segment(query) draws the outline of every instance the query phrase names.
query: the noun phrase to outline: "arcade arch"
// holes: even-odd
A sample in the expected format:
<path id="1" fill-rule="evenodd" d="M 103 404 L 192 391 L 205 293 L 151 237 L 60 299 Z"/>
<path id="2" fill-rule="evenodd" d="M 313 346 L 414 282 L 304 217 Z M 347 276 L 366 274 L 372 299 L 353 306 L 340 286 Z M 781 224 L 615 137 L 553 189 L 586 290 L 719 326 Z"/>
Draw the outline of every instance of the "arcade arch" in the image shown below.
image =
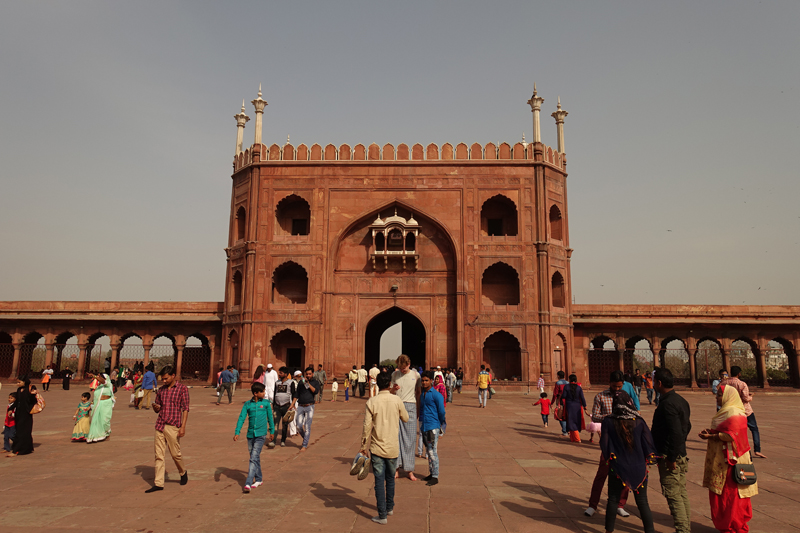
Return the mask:
<path id="1" fill-rule="evenodd" d="M 481 291 L 482 301 L 484 305 L 518 305 L 520 301 L 519 275 L 516 270 L 509 265 L 503 262 L 497 262 L 490 266 L 484 271 L 482 276 Z"/>
<path id="2" fill-rule="evenodd" d="M 374 316 L 367 325 L 365 332 L 364 352 L 365 356 L 365 364 L 369 369 L 374 364 L 379 364 L 381 360 L 387 358 L 381 355 L 381 340 L 384 334 L 392 327 L 401 324 L 401 328 L 399 338 L 400 352 L 409 356 L 413 367 L 427 368 L 427 341 L 426 331 L 422 322 L 413 314 L 399 307 L 391 307 Z"/>
<path id="3" fill-rule="evenodd" d="M 13 340 L 10 334 L 0 330 L 0 377 L 10 376 L 13 369 L 14 351 Z"/>
<path id="4" fill-rule="evenodd" d="M 203 335 L 199 333 L 194 333 L 187 338 L 183 352 L 181 370 L 182 376 L 189 376 L 199 380 L 205 379 L 210 373 L 211 357 L 211 351 L 208 339 Z"/>
<path id="5" fill-rule="evenodd" d="M 588 355 L 589 378 L 591 383 L 596 384 L 603 384 L 607 383 L 611 372 L 619 369 L 619 361 L 620 356 L 615 341 L 605 335 L 601 335 L 591 339 Z"/>
<path id="6" fill-rule="evenodd" d="M 754 341 L 746 337 L 741 337 L 732 342 L 729 355 L 730 367 L 737 366 L 741 367 L 741 372 L 740 379 L 745 382 L 750 386 L 756 386 L 760 381 L 760 371 L 757 364 L 758 347 Z"/>
<path id="7" fill-rule="evenodd" d="M 522 367 L 520 343 L 518 339 L 513 335 L 504 330 L 500 330 L 488 336 L 484 342 L 483 347 L 483 364 L 492 369 L 493 379 L 504 380 L 522 379 Z"/>
<path id="8" fill-rule="evenodd" d="M 516 236 L 518 231 L 517 212 L 516 204 L 510 199 L 503 195 L 496 195 L 485 201 L 481 209 L 481 234 L 484 236 L 494 237 L 499 236 Z"/>
<path id="9" fill-rule="evenodd" d="M 304 236 L 309 234 L 311 213 L 309 203 L 299 195 L 293 194 L 284 198 L 277 204 L 276 211 L 276 231 L 278 234 L 299 236 Z"/>
<path id="10" fill-rule="evenodd" d="M 717 339 L 710 337 L 703 337 L 697 344 L 695 356 L 696 378 L 698 385 L 703 384 L 710 388 L 712 381 L 718 377 L 719 370 L 723 368 L 724 361 L 721 346 Z"/>

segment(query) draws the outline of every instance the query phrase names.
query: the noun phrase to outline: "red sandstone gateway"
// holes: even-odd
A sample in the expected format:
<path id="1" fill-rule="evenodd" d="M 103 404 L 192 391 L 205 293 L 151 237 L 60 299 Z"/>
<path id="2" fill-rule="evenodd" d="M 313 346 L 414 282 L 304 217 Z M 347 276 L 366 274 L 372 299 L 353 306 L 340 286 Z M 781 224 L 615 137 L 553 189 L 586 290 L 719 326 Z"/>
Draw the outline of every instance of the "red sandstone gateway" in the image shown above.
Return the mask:
<path id="1" fill-rule="evenodd" d="M 322 363 L 329 376 L 342 376 L 354 365 L 371 365 L 380 361 L 380 337 L 389 327 L 402 322 L 401 348 L 416 366 L 464 367 L 468 382 L 483 363 L 492 369 L 496 385 L 525 385 L 543 375 L 549 387 L 559 370 L 576 373 L 581 383 L 605 383 L 610 369 L 644 370 L 663 364 L 688 386 L 707 385 L 722 365 L 739 364 L 752 384 L 800 384 L 796 347 L 800 339 L 800 307 L 650 306 L 572 306 L 564 125 L 566 114 L 559 101 L 555 112 L 558 146 L 555 150 L 540 143 L 539 113 L 544 99 L 533 93 L 533 143 L 353 145 L 262 144 L 264 102 L 260 91 L 252 103 L 256 111 L 254 144 L 243 151 L 244 128 L 249 119 L 243 106 L 237 116 L 237 139 L 233 168 L 225 299 L 224 303 L 0 302 L 0 377 L 35 371 L 54 362 L 60 370 L 65 359 L 77 359 L 77 379 L 90 367 L 99 337 L 108 335 L 112 362 L 151 358 L 155 338 L 169 339 L 174 349 L 158 359 L 175 365 L 183 379 L 197 377 L 212 382 L 219 367 L 235 364 L 247 381 L 260 363 L 299 368 Z M 131 356 L 125 340 L 141 338 L 140 357 Z"/>

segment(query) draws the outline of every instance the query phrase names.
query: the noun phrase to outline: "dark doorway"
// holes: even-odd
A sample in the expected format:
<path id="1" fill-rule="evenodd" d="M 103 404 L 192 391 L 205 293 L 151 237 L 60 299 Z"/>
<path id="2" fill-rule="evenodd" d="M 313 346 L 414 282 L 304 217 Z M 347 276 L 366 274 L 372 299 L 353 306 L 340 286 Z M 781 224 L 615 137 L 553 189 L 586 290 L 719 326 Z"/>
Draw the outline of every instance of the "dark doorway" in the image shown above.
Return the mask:
<path id="1" fill-rule="evenodd" d="M 302 365 L 302 348 L 286 348 L 286 366 L 293 369 L 299 369 Z"/>
<path id="2" fill-rule="evenodd" d="M 398 323 L 402 323 L 401 346 L 401 352 L 409 356 L 412 366 L 426 368 L 426 334 L 424 324 L 414 316 L 398 307 L 393 307 L 376 316 L 367 324 L 365 340 L 365 363 L 368 369 L 374 364 L 379 364 L 381 359 L 380 348 L 381 337 L 386 330 Z"/>

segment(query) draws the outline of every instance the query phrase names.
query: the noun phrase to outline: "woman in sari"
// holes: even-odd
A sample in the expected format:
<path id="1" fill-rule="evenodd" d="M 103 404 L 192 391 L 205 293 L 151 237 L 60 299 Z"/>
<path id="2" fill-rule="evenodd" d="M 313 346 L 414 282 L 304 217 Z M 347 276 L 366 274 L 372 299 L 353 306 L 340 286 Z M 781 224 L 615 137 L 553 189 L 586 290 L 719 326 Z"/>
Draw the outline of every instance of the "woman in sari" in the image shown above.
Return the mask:
<path id="1" fill-rule="evenodd" d="M 574 373 L 569 376 L 569 384 L 564 387 L 561 397 L 561 401 L 563 406 L 569 434 L 571 442 L 581 442 L 580 431 L 585 429 L 585 422 L 582 411 L 585 411 L 587 406 L 583 391 L 577 381 L 577 377 Z"/>
<path id="2" fill-rule="evenodd" d="M 750 498 L 758 493 L 757 484 L 749 485 L 739 485 L 734 478 L 734 467 L 738 464 L 752 464 L 747 431 L 747 420 L 742 402 L 738 392 L 734 387 L 722 384 L 718 388 L 716 398 L 719 409 L 712 419 L 710 429 L 703 430 L 699 436 L 708 442 L 704 469 L 703 486 L 709 489 L 709 496 L 712 520 L 715 527 L 722 532 L 745 533 L 749 531 L 748 523 L 752 516 L 752 507 Z"/>
<path id="3" fill-rule="evenodd" d="M 86 442 L 90 443 L 103 441 L 110 436 L 111 430 L 111 420 L 113 408 L 115 401 L 111 379 L 108 374 L 104 374 L 93 376 L 90 373 L 89 378 L 94 377 L 98 380 L 98 385 L 94 392 L 94 401 L 92 407 L 92 416 L 89 433 L 87 437 Z"/>
<path id="4" fill-rule="evenodd" d="M 31 411 L 37 403 L 36 393 L 31 391 L 32 386 L 30 380 L 27 376 L 21 376 L 17 382 L 17 405 L 15 413 L 15 419 L 16 435 L 12 447 L 12 452 L 6 457 L 13 457 L 17 455 L 25 455 L 33 453 L 32 431 L 33 417 Z"/>
<path id="5" fill-rule="evenodd" d="M 609 465 L 608 488 L 608 496 L 605 520 L 605 529 L 607 533 L 613 533 L 621 495 L 625 486 L 632 491 L 642 520 L 645 533 L 655 532 L 653 518 L 647 497 L 648 465 L 656 463 L 657 453 L 650 430 L 639 414 L 631 397 L 625 391 L 619 391 L 614 398 L 612 406 L 612 414 L 604 418 L 601 427 L 600 445 L 603 457 L 608 458 Z"/>
<path id="6" fill-rule="evenodd" d="M 445 408 L 447 404 L 447 389 L 441 375 L 435 375 L 435 383 L 433 387 L 438 392 L 443 396 Z M 440 437 L 443 437 L 446 430 L 447 425 L 446 421 L 441 428 L 441 433 Z"/>
<path id="7" fill-rule="evenodd" d="M 143 380 L 143 374 L 140 372 L 138 370 L 134 376 L 133 382 L 134 386 L 133 392 L 134 400 L 134 405 L 135 409 L 139 410 L 139 405 L 143 396 L 142 384 Z"/>

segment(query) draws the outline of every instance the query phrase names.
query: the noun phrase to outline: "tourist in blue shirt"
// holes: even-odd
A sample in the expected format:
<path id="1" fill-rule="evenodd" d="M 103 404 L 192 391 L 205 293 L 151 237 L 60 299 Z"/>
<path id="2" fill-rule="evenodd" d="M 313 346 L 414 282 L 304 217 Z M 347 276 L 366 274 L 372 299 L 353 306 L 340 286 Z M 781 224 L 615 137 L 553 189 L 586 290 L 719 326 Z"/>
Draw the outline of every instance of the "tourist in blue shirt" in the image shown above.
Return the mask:
<path id="1" fill-rule="evenodd" d="M 251 390 L 253 394 L 252 399 L 244 403 L 237 423 L 233 440 L 238 441 L 240 432 L 246 417 L 248 421 L 247 440 L 249 456 L 249 470 L 242 492 L 249 493 L 251 489 L 259 486 L 263 483 L 260 455 L 265 441 L 273 442 L 275 434 L 275 429 L 270 401 L 265 399 L 265 386 L 261 383 L 252 383 Z"/>
<path id="2" fill-rule="evenodd" d="M 637 411 L 641 410 L 640 409 L 640 404 L 638 396 L 636 392 L 632 383 L 628 381 L 623 382 L 622 390 L 628 394 L 631 398 L 634 404 Z"/>
<path id="3" fill-rule="evenodd" d="M 419 415 L 421 436 L 426 449 L 429 463 L 430 474 L 423 479 L 429 486 L 437 484 L 439 475 L 438 442 L 442 427 L 446 424 L 444 397 L 433 386 L 433 372 L 427 371 L 422 373 L 422 392 L 419 398 Z"/>
<path id="4" fill-rule="evenodd" d="M 157 386 L 157 381 L 154 371 L 153 373 L 154 367 L 153 363 L 149 363 L 143 376 L 142 383 L 143 396 L 141 404 L 141 408 L 146 409 L 150 409 L 151 400 L 151 396 L 156 388 Z"/>
<path id="5" fill-rule="evenodd" d="M 232 384 L 232 396 L 235 395 L 236 386 L 238 382 L 239 378 L 239 373 L 237 369 L 236 369 L 234 365 L 230 365 L 230 371 L 233 377 Z"/>
<path id="6" fill-rule="evenodd" d="M 229 365 L 226 370 L 223 370 L 220 374 L 219 378 L 218 399 L 216 403 L 218 406 L 222 397 L 222 392 L 226 391 L 228 396 L 229 404 L 232 403 L 232 388 L 234 381 L 234 376 L 231 371 L 231 366 Z"/>

